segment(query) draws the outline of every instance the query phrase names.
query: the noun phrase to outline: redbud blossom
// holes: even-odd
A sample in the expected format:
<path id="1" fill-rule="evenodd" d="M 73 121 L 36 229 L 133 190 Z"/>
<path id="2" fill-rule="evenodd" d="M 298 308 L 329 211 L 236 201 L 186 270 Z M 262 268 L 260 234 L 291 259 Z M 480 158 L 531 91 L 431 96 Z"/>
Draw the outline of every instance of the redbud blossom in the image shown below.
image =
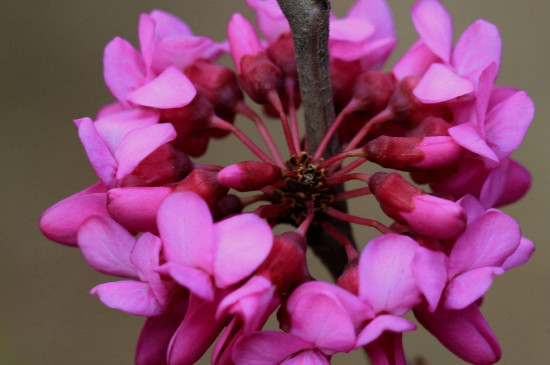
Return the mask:
<path id="1" fill-rule="evenodd" d="M 218 182 L 222 185 L 240 191 L 249 191 L 258 190 L 269 184 L 271 184 L 279 180 L 282 176 L 282 172 L 280 168 L 272 164 L 268 163 L 253 161 L 245 161 L 223 168 L 217 175 Z"/>

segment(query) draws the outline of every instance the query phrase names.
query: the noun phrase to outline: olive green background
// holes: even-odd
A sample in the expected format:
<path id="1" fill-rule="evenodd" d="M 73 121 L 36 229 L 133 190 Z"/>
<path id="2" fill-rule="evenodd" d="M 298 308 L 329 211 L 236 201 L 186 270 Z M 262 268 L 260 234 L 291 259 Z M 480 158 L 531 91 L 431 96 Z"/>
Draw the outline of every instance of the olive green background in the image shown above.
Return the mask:
<path id="1" fill-rule="evenodd" d="M 245 0 L 113 1 L 37 0 L 1 1 L 1 5 L 0 34 L 1 196 L 0 231 L 0 364 L 132 364 L 135 345 L 143 319 L 109 309 L 88 293 L 93 286 L 112 279 L 95 272 L 87 265 L 78 250 L 53 243 L 41 236 L 37 224 L 40 213 L 59 200 L 92 184 L 96 179 L 80 144 L 72 119 L 95 114 L 98 108 L 112 99 L 102 80 L 102 48 L 115 36 L 122 36 L 137 45 L 138 14 L 158 8 L 175 13 L 189 23 L 196 32 L 220 40 L 224 39 L 226 23 L 233 12 L 240 11 L 253 20 L 253 13 L 244 6 Z M 550 293 L 548 223 L 549 150 L 548 146 L 550 102 L 548 98 L 549 64 L 548 19 L 550 14 L 547 2 L 538 0 L 459 0 L 443 1 L 454 16 L 455 38 L 475 19 L 484 18 L 498 25 L 504 43 L 500 83 L 528 90 L 537 107 L 536 116 L 523 144 L 513 155 L 532 171 L 534 182 L 531 192 L 524 200 L 504 210 L 520 221 L 524 234 L 537 244 L 537 252 L 528 264 L 496 278 L 482 308 L 503 347 L 503 364 L 548 364 L 550 356 Z M 404 335 L 407 356 L 423 354 L 429 364 L 463 364 L 423 330 Z M 392 62 L 417 38 L 409 14 L 411 1 L 390 1 L 393 8 L 400 41 Z M 203 161 L 221 164 L 252 157 L 232 137 L 215 147 Z M 359 350 L 351 355 L 337 355 L 334 364 L 365 363 L 363 354 Z M 357 214 L 372 216 L 366 199 L 357 199 L 352 208 Z M 342 17 L 352 1 L 334 1 L 333 8 Z M 326 277 L 315 263 L 315 276 Z M 368 239 L 359 237 L 358 241 L 364 244 Z"/>

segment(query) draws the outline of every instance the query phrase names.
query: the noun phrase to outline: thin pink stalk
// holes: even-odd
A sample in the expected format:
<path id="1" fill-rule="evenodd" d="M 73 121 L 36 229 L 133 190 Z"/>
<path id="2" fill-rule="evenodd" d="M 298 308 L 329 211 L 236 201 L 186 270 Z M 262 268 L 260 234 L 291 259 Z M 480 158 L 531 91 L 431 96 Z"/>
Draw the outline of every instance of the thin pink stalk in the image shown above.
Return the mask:
<path id="1" fill-rule="evenodd" d="M 344 247 L 349 261 L 356 260 L 359 258 L 359 254 L 349 239 L 334 227 L 333 225 L 326 221 L 323 221 L 321 224 L 324 229 Z"/>
<path id="2" fill-rule="evenodd" d="M 313 209 L 309 209 L 308 214 L 306 218 L 299 226 L 296 230 L 296 233 L 300 234 L 303 237 L 305 237 L 308 229 L 313 220 L 314 216 L 314 212 Z"/>
<path id="3" fill-rule="evenodd" d="M 212 125 L 223 130 L 231 131 L 242 143 L 246 146 L 259 158 L 263 161 L 269 163 L 274 164 L 276 163 L 239 129 L 230 123 L 214 115 L 210 121 Z"/>
<path id="4" fill-rule="evenodd" d="M 386 108 L 368 121 L 358 132 L 345 148 L 344 151 L 348 151 L 356 148 L 361 141 L 368 133 L 373 126 L 379 123 L 386 121 L 392 117 L 393 113 L 390 108 Z"/>
<path id="5" fill-rule="evenodd" d="M 365 218 L 359 217 L 343 212 L 331 207 L 324 210 L 325 213 L 335 218 L 352 223 L 368 226 L 375 228 L 379 231 L 384 234 L 391 233 L 396 233 L 388 227 L 377 221 Z"/>
<path id="6" fill-rule="evenodd" d="M 370 174 L 360 173 L 350 173 L 352 174 L 348 174 L 339 176 L 331 176 L 327 179 L 326 180 L 326 184 L 329 185 L 334 185 L 342 183 L 353 180 L 359 180 L 364 182 L 368 184 L 370 178 Z"/>
<path id="7" fill-rule="evenodd" d="M 344 175 L 354 170 L 358 167 L 369 160 L 365 158 L 360 157 L 362 158 L 358 158 L 339 170 L 331 174 L 330 176 L 334 178 L 339 176 Z M 333 171 L 332 170 L 337 168 L 339 164 L 335 164 L 335 165 L 329 167 L 329 173 Z"/>
<path id="8" fill-rule="evenodd" d="M 319 160 L 323 154 L 331 139 L 334 135 L 344 119 L 347 115 L 355 110 L 357 103 L 353 98 L 344 108 L 338 115 L 325 134 L 313 156 L 313 161 Z"/>
<path id="9" fill-rule="evenodd" d="M 326 168 L 326 167 L 330 166 L 335 163 L 349 157 L 364 157 L 365 153 L 362 148 L 358 148 L 350 151 L 344 152 L 342 152 L 336 155 L 331 157 L 325 161 L 320 164 L 320 167 Z"/>
<path id="10" fill-rule="evenodd" d="M 273 157 L 279 167 L 285 169 L 284 163 L 281 155 L 272 137 L 260 116 L 253 110 L 247 105 L 243 102 L 239 102 L 235 107 L 236 111 L 242 114 L 255 123 L 256 126 L 270 153 Z"/>
<path id="11" fill-rule="evenodd" d="M 336 202 L 354 198 L 362 196 L 371 194 L 371 190 L 367 187 L 363 187 L 363 188 L 354 189 L 354 190 L 345 191 L 338 193 L 334 196 L 334 201 Z"/>
<path id="12" fill-rule="evenodd" d="M 301 150 L 300 145 L 300 134 L 299 130 L 297 114 L 295 104 L 295 93 L 294 86 L 295 88 L 294 80 L 288 76 L 285 80 L 285 90 L 289 98 L 289 110 L 290 126 L 293 137 L 293 141 L 298 150 Z"/>
<path id="13" fill-rule="evenodd" d="M 298 155 L 299 146 L 295 146 L 290 128 L 288 122 L 284 109 L 278 94 L 275 90 L 273 90 L 267 94 L 270 102 L 279 114 L 281 121 L 286 140 L 289 150 L 291 155 Z"/>

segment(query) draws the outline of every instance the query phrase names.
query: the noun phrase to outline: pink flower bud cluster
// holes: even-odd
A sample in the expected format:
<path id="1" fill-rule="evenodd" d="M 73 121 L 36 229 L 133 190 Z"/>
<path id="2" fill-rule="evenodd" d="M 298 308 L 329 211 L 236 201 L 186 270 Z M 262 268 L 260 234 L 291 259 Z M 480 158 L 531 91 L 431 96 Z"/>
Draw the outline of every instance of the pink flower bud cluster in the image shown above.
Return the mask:
<path id="1" fill-rule="evenodd" d="M 139 17 L 139 50 L 122 38 L 113 38 L 104 51 L 104 80 L 117 101 L 101 108 L 96 118 L 75 119 L 82 145 L 100 181 L 50 207 L 41 217 L 40 228 L 47 237 L 59 243 L 79 247 L 87 262 L 98 271 L 126 279 L 98 285 L 91 290 L 107 306 L 147 318 L 136 349 L 137 365 L 194 364 L 214 344 L 212 364 L 329 364 L 332 354 L 364 348 L 373 364 L 407 365 L 401 337 L 417 325 L 402 316 L 412 311 L 420 324 L 459 358 L 474 364 L 493 364 L 502 354 L 497 339 L 478 308 L 494 277 L 528 261 L 535 245 L 522 235 L 518 222 L 496 208 L 517 201 L 529 190 L 530 172 L 509 157 L 520 144 L 533 117 L 535 107 L 526 92 L 494 84 L 500 67 L 501 43 L 497 27 L 482 19 L 471 24 L 453 46 L 452 19 L 438 0 L 418 0 L 411 12 L 419 38 L 388 72 L 380 71 L 396 43 L 391 12 L 385 0 L 357 0 L 344 18 L 331 17 L 329 45 L 332 90 L 337 117 L 315 150 L 303 142 L 297 112 L 301 100 L 290 27 L 275 0 L 248 0 L 265 39 L 260 38 L 247 18 L 235 13 L 228 23 L 228 43 L 217 43 L 204 36 L 196 36 L 182 20 L 159 9 Z M 322 228 L 342 244 L 349 262 L 334 284 L 317 280 L 309 273 L 306 258 L 308 230 Z M 205 154 L 210 140 L 232 134 L 253 152 L 252 159 L 225 166 L 198 164 L 191 159 Z M 386 224 L 339 210 L 337 202 L 372 196 L 392 223 Z M 332 223 L 334 219 L 372 227 L 382 233 L 358 252 L 351 240 Z M 286 138 L 285 152 L 274 142 L 261 116 L 253 111 L 244 95 L 262 106 L 266 116 L 278 118 Z M 253 122 L 267 149 L 267 153 L 234 124 L 237 114 Z M 268 317 L 277 310 L 281 331 L 261 331 Z M 226 51 L 233 57 L 236 72 L 215 62 Z M 365 186 L 344 192 L 336 187 L 353 179 Z M 272 227 L 288 222 L 296 229 L 275 236 Z M 331 156 L 326 148 L 334 136 L 343 148 Z M 369 161 L 368 174 L 354 171 Z"/>

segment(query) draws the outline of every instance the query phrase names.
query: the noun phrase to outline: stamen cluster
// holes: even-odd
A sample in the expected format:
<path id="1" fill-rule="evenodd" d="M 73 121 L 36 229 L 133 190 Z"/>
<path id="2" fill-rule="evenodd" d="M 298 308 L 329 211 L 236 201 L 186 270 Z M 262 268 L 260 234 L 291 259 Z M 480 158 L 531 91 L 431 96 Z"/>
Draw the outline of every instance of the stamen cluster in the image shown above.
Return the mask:
<path id="1" fill-rule="evenodd" d="M 500 38 L 496 26 L 480 19 L 469 27 L 454 46 L 450 16 L 438 0 L 418 0 L 411 12 L 419 38 L 388 73 L 380 71 L 396 43 L 390 9 L 384 0 L 357 0 L 344 19 L 331 16 L 329 46 L 330 75 L 336 118 L 317 145 L 309 147 L 296 113 L 302 101 L 290 26 L 275 0 L 249 0 L 265 39 L 260 38 L 247 18 L 235 13 L 229 22 L 227 45 L 196 34 L 177 16 L 156 10 L 139 18 L 140 51 L 122 38 L 114 38 L 104 49 L 104 78 L 116 101 L 100 109 L 96 118 L 75 119 L 78 133 L 99 182 L 55 204 L 41 216 L 40 227 L 45 235 L 56 242 L 79 247 L 88 263 L 97 271 L 129 279 L 97 285 L 92 291 L 107 306 L 147 318 L 136 351 L 136 364 L 194 364 L 213 343 L 212 364 L 329 364 L 332 354 L 364 348 L 373 364 L 406 364 L 401 335 L 417 326 L 403 316 L 411 310 L 419 322 L 453 353 L 471 364 L 497 363 L 501 355 L 499 344 L 479 308 L 493 278 L 528 261 L 535 248 L 514 219 L 496 208 L 519 200 L 528 190 L 531 179 L 528 171 L 509 156 L 520 144 L 534 115 L 534 106 L 526 92 L 495 84 L 500 64 Z M 345 259 L 333 284 L 316 280 L 307 269 L 307 246 L 328 247 L 327 241 L 312 242 L 312 232 L 321 230 L 330 235 Z M 256 159 L 225 166 L 193 162 L 207 152 L 210 141 L 231 134 L 245 145 Z M 391 224 L 346 212 L 339 203 L 372 195 Z M 382 234 L 358 250 L 341 222 L 370 226 Z M 254 124 L 265 145 L 265 151 L 237 126 L 242 116 Z M 276 118 L 286 136 L 283 148 L 274 141 L 263 119 Z M 277 310 L 281 331 L 261 331 L 268 317 Z M 236 71 L 215 62 L 226 51 L 233 57 Z M 319 250 L 322 261 L 330 265 L 335 259 L 331 251 Z M 283 222 L 295 227 L 276 236 L 272 229 Z M 345 192 L 342 183 L 353 180 L 365 185 Z M 249 106 L 251 101 L 263 107 L 263 116 Z M 369 173 L 356 171 L 364 165 Z"/>

